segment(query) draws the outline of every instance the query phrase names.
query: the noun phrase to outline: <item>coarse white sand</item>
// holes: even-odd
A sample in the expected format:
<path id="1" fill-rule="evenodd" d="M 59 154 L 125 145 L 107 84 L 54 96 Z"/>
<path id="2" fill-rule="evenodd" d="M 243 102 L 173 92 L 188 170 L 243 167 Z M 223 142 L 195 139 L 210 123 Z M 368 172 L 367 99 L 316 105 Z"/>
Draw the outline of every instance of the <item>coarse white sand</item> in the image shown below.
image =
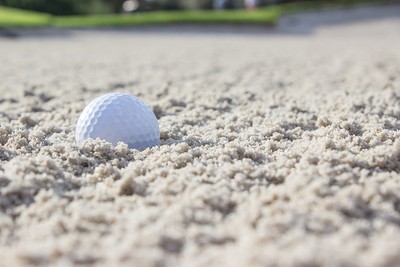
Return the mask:
<path id="1" fill-rule="evenodd" d="M 0 38 L 0 266 L 166 266 L 198 267 L 227 266 L 400 266 L 400 5 L 390 5 L 287 16 L 277 29 L 236 29 L 144 28 L 128 30 L 91 30 L 58 32 L 51 30 L 23 31 L 15 38 Z M 115 147 L 101 141 L 90 141 L 81 146 L 75 144 L 74 127 L 80 112 L 93 98 L 108 92 L 129 92 L 140 97 L 152 107 L 160 121 L 161 145 L 144 151 L 129 150 L 123 143 Z"/>

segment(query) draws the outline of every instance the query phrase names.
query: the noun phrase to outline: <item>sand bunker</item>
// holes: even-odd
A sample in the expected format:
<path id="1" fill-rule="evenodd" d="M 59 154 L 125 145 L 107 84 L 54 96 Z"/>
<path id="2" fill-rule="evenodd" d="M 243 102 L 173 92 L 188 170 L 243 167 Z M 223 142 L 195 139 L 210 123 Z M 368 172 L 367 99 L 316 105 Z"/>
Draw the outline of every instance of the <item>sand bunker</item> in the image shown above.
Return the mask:
<path id="1" fill-rule="evenodd" d="M 342 24 L 331 24 L 296 33 L 258 32 L 216 33 L 177 31 L 69 31 L 64 35 L 21 36 L 14 39 L 0 38 L 0 266 L 201 266 L 396 266 L 400 261 L 400 44 L 400 19 L 384 17 Z M 143 151 L 129 150 L 123 143 L 115 147 L 100 141 L 90 141 L 81 146 L 75 144 L 74 127 L 80 112 L 92 99 L 106 92 L 129 92 L 140 97 L 152 106 L 159 120 L 162 145 Z M 391 12 L 400 6 L 373 7 L 373 13 Z"/>

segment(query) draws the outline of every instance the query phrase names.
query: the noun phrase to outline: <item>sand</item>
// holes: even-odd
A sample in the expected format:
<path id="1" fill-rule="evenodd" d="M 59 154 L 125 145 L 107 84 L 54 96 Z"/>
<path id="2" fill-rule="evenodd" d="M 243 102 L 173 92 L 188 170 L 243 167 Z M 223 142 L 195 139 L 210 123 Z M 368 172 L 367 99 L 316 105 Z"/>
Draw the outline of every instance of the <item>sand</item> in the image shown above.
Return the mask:
<path id="1" fill-rule="evenodd" d="M 0 266 L 197 266 L 400 266 L 400 16 L 400 5 L 390 5 L 287 16 L 276 29 L 223 27 L 213 28 L 168 27 L 119 30 L 71 30 L 60 32 L 53 30 L 19 31 L 0 40 Z M 130 150 L 122 143 L 115 147 L 103 141 L 89 141 L 79 147 L 75 143 L 75 124 L 82 109 L 94 98 L 107 92 L 128 92 L 140 97 L 152 107 L 159 120 L 162 145 L 142 151 Z M 341 14 L 347 14 L 349 20 L 344 20 Z"/>

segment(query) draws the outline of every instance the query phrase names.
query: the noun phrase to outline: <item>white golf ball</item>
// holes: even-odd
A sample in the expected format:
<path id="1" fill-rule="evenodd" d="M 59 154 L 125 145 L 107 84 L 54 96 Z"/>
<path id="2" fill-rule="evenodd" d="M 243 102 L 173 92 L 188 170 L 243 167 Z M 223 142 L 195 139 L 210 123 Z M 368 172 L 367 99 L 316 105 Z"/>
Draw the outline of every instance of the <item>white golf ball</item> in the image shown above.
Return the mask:
<path id="1" fill-rule="evenodd" d="M 157 119 L 152 110 L 143 102 L 138 98 L 129 94 L 115 93 L 109 93 L 93 100 L 82 112 L 78 120 L 76 128 L 76 141 L 78 145 L 85 140 L 98 138 L 109 142 L 116 146 L 118 142 L 126 143 L 129 148 L 142 149 L 158 145 L 160 141 L 160 134 Z"/>

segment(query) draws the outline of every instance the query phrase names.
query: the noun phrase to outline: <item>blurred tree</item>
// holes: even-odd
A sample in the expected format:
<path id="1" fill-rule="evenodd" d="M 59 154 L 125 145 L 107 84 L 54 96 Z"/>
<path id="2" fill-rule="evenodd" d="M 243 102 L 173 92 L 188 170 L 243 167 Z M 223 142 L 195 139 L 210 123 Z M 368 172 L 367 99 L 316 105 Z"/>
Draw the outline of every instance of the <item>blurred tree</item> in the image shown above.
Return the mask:
<path id="1" fill-rule="evenodd" d="M 178 0 L 154 0 L 152 1 L 157 1 L 159 4 L 161 9 L 179 9 L 179 5 Z"/>
<path id="2" fill-rule="evenodd" d="M 201 9 L 212 8 L 213 2 L 212 0 L 178 0 L 178 6 L 183 9 Z"/>
<path id="3" fill-rule="evenodd" d="M 159 10 L 162 9 L 177 9 L 178 7 L 176 3 L 176 0 L 173 1 L 169 0 L 137 0 L 139 5 L 138 10 L 139 11 Z M 112 6 L 112 10 L 116 13 L 118 13 L 122 11 L 122 6 L 125 1 L 126 0 L 108 0 L 109 4 Z"/>
<path id="4" fill-rule="evenodd" d="M 48 13 L 56 15 L 88 14 L 91 13 L 108 13 L 112 11 L 112 6 L 110 5 L 110 1 L 104 0 L 87 0 L 83 1 L 79 0 L 0 0 L 0 5 L 18 8 L 31 10 Z"/>

